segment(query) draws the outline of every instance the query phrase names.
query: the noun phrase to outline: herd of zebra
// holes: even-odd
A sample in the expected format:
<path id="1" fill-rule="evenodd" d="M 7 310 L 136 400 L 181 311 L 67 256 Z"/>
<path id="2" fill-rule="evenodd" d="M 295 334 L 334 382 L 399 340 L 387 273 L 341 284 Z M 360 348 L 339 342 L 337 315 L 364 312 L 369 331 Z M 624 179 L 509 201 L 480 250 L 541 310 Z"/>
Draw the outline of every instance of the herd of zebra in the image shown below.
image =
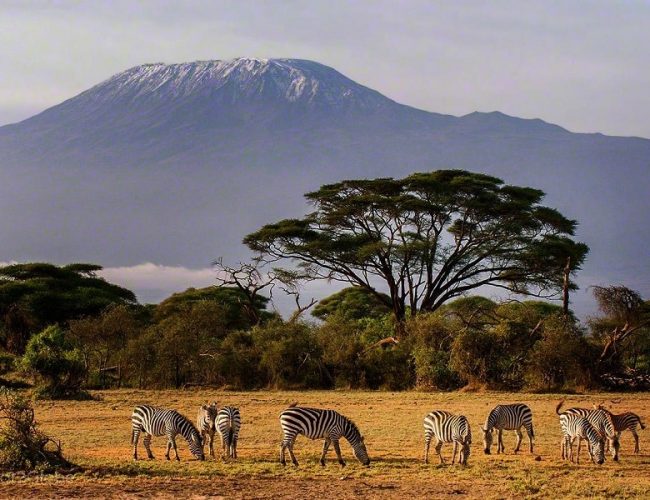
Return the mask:
<path id="1" fill-rule="evenodd" d="M 193 455 L 200 460 L 205 460 L 204 447 L 207 441 L 210 456 L 214 457 L 214 433 L 220 436 L 223 458 L 236 459 L 241 420 L 239 409 L 228 406 L 218 409 L 217 402 L 199 407 L 196 426 L 177 411 L 145 405 L 136 406 L 132 415 L 132 432 L 133 458 L 137 460 L 137 447 L 140 434 L 144 434 L 143 442 L 149 459 L 154 458 L 150 447 L 152 436 L 167 436 L 166 460 L 170 460 L 170 450 L 174 449 L 176 460 L 180 460 L 175 439 L 179 434 L 185 438 Z M 562 431 L 561 455 L 564 460 L 574 461 L 573 449 L 576 437 L 579 443 L 575 462 L 579 463 L 581 444 L 585 439 L 592 462 L 601 465 L 608 447 L 614 460 L 618 461 L 620 434 L 626 430 L 632 431 L 635 441 L 635 453 L 639 453 L 639 439 L 636 427 L 645 428 L 639 416 L 631 412 L 613 414 L 602 406 L 587 408 L 570 408 L 560 412 L 564 399 L 556 407 Z M 325 439 L 319 463 L 324 466 L 329 446 L 333 446 L 340 465 L 345 466 L 339 442 L 342 437 L 350 443 L 355 457 L 364 465 L 368 466 L 370 462 L 363 436 L 352 421 L 334 410 L 300 407 L 293 403 L 279 415 L 283 436 L 280 449 L 280 464 L 286 465 L 285 454 L 287 450 L 294 465 L 298 465 L 293 449 L 296 438 L 301 434 L 313 440 Z M 425 442 L 424 461 L 428 463 L 430 443 L 435 438 L 435 449 L 441 463 L 445 463 L 441 451 L 443 443 L 453 443 L 452 465 L 459 449 L 459 464 L 466 465 L 469 457 L 472 440 L 471 428 L 465 416 L 439 410 L 430 412 L 424 419 Z M 514 453 L 519 451 L 523 439 L 522 426 L 527 433 L 530 453 L 534 450 L 534 434 L 532 412 L 526 404 L 517 403 L 506 405 L 499 405 L 492 409 L 481 427 L 484 453 L 490 454 L 494 431 L 497 435 L 497 454 L 505 451 L 502 436 L 503 430 L 514 430 L 518 438 Z"/>

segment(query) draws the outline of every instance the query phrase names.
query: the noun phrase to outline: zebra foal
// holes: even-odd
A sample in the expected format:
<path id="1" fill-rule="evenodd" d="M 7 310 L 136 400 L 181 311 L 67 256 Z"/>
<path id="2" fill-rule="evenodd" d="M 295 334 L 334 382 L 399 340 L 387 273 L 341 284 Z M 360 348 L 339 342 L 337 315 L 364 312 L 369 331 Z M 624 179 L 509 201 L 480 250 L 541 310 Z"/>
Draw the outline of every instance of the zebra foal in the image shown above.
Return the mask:
<path id="1" fill-rule="evenodd" d="M 143 441 L 149 460 L 154 458 L 150 448 L 152 436 L 160 436 L 165 435 L 167 439 L 166 459 L 170 460 L 170 451 L 173 446 L 176 460 L 180 460 L 175 439 L 178 434 L 182 435 L 188 443 L 191 453 L 200 460 L 205 459 L 201 437 L 192 423 L 184 416 L 174 410 L 159 408 L 147 405 L 139 405 L 134 408 L 131 419 L 132 425 L 131 443 L 133 447 L 133 458 L 137 461 L 137 447 L 140 433 L 145 433 Z"/>
<path id="2" fill-rule="evenodd" d="M 220 436 L 222 448 L 222 456 L 225 460 L 226 456 L 233 459 L 237 459 L 237 445 L 241 424 L 241 419 L 240 412 L 238 408 L 226 406 L 219 411 L 216 416 L 215 423 L 217 432 Z"/>
<path id="3" fill-rule="evenodd" d="M 497 429 L 497 453 L 502 453 L 505 449 L 503 444 L 502 435 L 503 430 L 515 430 L 518 439 L 514 452 L 518 453 L 523 437 L 521 427 L 525 428 L 528 436 L 530 453 L 533 453 L 534 429 L 533 430 L 532 412 L 528 406 L 520 403 L 506 405 L 498 405 L 489 413 L 485 423 L 482 428 L 484 449 L 485 454 L 490 454 L 490 450 L 493 440 L 493 430 Z"/>
<path id="4" fill-rule="evenodd" d="M 562 459 L 574 462 L 573 455 L 573 445 L 576 438 L 578 439 L 578 446 L 576 463 L 579 463 L 581 447 L 581 443 L 583 439 L 589 443 L 588 450 L 593 462 L 601 465 L 604 461 L 604 438 L 594 427 L 587 418 L 575 413 L 565 412 L 560 414 L 560 424 L 562 429 L 563 435 L 561 443 L 561 451 Z"/>
<path id="5" fill-rule="evenodd" d="M 452 465 L 455 463 L 456 455 L 459 445 L 460 449 L 459 464 L 466 465 L 470 452 L 470 447 L 472 439 L 470 426 L 466 417 L 462 415 L 455 415 L 445 411 L 438 410 L 430 412 L 424 419 L 425 441 L 425 448 L 424 459 L 425 463 L 429 463 L 428 459 L 431 440 L 434 436 L 437 440 L 435 449 L 440 459 L 440 463 L 444 465 L 444 460 L 441 453 L 443 443 L 453 443 Z"/>
<path id="6" fill-rule="evenodd" d="M 354 455 L 363 465 L 368 466 L 370 463 L 363 437 L 355 424 L 346 417 L 333 410 L 299 407 L 292 406 L 280 413 L 280 423 L 283 433 L 283 437 L 280 452 L 280 464 L 286 465 L 285 451 L 287 449 L 294 465 L 299 466 L 293 451 L 293 446 L 298 435 L 302 434 L 311 440 L 324 439 L 324 443 L 320 463 L 323 467 L 325 463 L 325 458 L 330 445 L 333 444 L 340 466 L 346 466 L 341 454 L 339 440 L 344 437 L 352 446 Z"/>
<path id="7" fill-rule="evenodd" d="M 214 447 L 215 421 L 217 414 L 218 407 L 216 402 L 213 401 L 210 405 L 203 405 L 199 408 L 197 416 L 197 428 L 199 432 L 203 443 L 206 443 L 206 437 L 209 447 L 209 453 L 211 457 L 214 457 Z"/>

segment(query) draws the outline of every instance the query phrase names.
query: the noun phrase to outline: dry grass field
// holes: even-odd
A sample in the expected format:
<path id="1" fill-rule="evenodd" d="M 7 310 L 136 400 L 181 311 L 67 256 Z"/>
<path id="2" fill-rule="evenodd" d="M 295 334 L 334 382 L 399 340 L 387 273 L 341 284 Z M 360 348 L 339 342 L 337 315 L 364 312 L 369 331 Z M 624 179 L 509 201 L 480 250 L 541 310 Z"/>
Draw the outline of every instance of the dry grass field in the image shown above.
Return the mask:
<path id="1" fill-rule="evenodd" d="M 620 463 L 607 460 L 603 466 L 592 465 L 585 454 L 580 466 L 562 462 L 559 457 L 560 429 L 554 409 L 560 395 L 490 393 L 350 392 L 272 392 L 156 391 L 119 390 L 96 393 L 100 400 L 81 402 L 37 402 L 37 418 L 44 430 L 62 442 L 66 456 L 84 468 L 83 472 L 66 476 L 36 477 L 4 477 L 0 483 L 0 496 L 4 498 L 61 497 L 149 497 L 310 498 L 387 497 L 471 498 L 562 497 L 623 498 L 650 497 L 650 432 L 641 430 L 641 454 L 634 456 L 632 434 L 623 434 Z M 134 405 L 145 402 L 177 409 L 194 421 L 198 405 L 211 400 L 240 407 L 243 419 L 238 461 L 231 463 L 209 459 L 204 462 L 193 460 L 183 438 L 178 439 L 181 463 L 164 461 L 165 438 L 154 438 L 153 447 L 156 460 L 132 461 L 130 444 L 130 414 Z M 317 464 L 322 444 L 299 437 L 295 449 L 301 467 L 281 466 L 278 462 L 280 431 L 277 414 L 294 400 L 303 405 L 337 409 L 356 422 L 364 435 L 372 463 L 367 469 L 356 461 L 347 443 L 342 441 L 342 452 L 349 465 L 341 469 L 331 448 L 327 467 Z M 468 467 L 439 465 L 433 449 L 429 466 L 423 463 L 423 416 L 435 408 L 466 414 L 472 424 L 473 444 Z M 526 402 L 533 409 L 536 435 L 535 455 L 528 454 L 526 436 L 520 454 L 514 455 L 515 434 L 505 433 L 506 454 L 483 455 L 479 426 L 495 403 Z M 592 402 L 613 401 L 612 411 L 633 410 L 649 420 L 650 394 L 594 395 L 567 396 L 567 406 L 590 406 Z M 443 456 L 451 457 L 451 445 L 444 445 Z"/>

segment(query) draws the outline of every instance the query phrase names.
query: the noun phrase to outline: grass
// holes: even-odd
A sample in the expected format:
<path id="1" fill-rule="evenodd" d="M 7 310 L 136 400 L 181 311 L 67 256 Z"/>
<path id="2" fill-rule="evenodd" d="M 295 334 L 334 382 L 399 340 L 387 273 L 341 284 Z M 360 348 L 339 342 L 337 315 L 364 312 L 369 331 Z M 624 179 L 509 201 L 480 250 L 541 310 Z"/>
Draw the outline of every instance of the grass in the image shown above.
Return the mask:
<path id="1" fill-rule="evenodd" d="M 330 496 L 337 498 L 358 496 L 375 497 L 466 497 L 500 498 L 506 497 L 627 498 L 650 496 L 649 455 L 650 442 L 645 431 L 641 431 L 641 455 L 633 455 L 633 440 L 629 433 L 623 435 L 620 463 L 607 460 L 603 466 L 592 465 L 585 454 L 579 466 L 562 462 L 559 457 L 560 430 L 554 407 L 561 396 L 535 394 L 473 393 L 367 392 L 345 391 L 274 392 L 154 391 L 119 390 L 94 393 L 99 399 L 92 401 L 35 402 L 37 419 L 45 432 L 60 440 L 66 457 L 84 468 L 83 473 L 62 477 L 5 477 L 0 484 L 0 497 L 71 496 L 183 496 L 198 495 L 255 498 Z M 164 461 L 165 438 L 154 438 L 153 447 L 156 460 L 131 461 L 130 416 L 133 406 L 144 402 L 177 409 L 194 421 L 198 405 L 212 400 L 241 407 L 242 419 L 238 461 L 230 463 L 211 459 L 201 462 L 192 459 L 184 439 L 178 438 L 181 463 Z M 330 451 L 328 465 L 323 468 L 318 463 L 322 443 L 299 438 L 294 448 L 301 467 L 281 466 L 278 462 L 280 432 L 277 415 L 293 400 L 302 405 L 337 409 L 356 422 L 364 435 L 373 464 L 367 469 L 355 461 L 348 443 L 341 444 L 348 466 L 342 469 L 336 464 L 334 452 Z M 423 416 L 432 409 L 444 409 L 466 415 L 472 424 L 473 444 L 468 467 L 439 465 L 433 450 L 430 465 L 423 464 Z M 496 403 L 526 402 L 533 410 L 536 436 L 534 456 L 528 453 L 526 436 L 520 454 L 514 455 L 515 434 L 511 431 L 504 435 L 506 454 L 483 455 L 479 426 Z M 606 402 L 615 411 L 632 410 L 644 417 L 650 402 L 650 394 L 594 394 L 568 397 L 566 406 L 591 406 L 592 402 Z M 451 445 L 444 445 L 443 456 L 451 458 Z"/>

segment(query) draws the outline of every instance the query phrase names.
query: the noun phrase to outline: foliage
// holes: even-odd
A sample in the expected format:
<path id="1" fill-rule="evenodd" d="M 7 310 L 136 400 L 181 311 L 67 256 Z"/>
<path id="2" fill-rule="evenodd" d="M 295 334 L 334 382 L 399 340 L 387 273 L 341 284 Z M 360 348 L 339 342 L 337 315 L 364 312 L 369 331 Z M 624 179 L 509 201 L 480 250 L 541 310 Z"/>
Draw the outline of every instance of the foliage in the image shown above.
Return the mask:
<path id="1" fill-rule="evenodd" d="M 42 383 L 37 392 L 40 397 L 56 399 L 87 396 L 80 390 L 86 371 L 81 351 L 75 347 L 64 330 L 57 326 L 50 326 L 30 339 L 21 361 L 21 366 L 24 370 L 40 379 Z"/>
<path id="2" fill-rule="evenodd" d="M 120 304 L 107 307 L 99 316 L 70 321 L 69 334 L 79 348 L 83 355 L 84 365 L 89 377 L 86 385 L 103 388 L 113 385 L 120 387 L 127 369 L 126 348 L 129 341 L 139 336 L 144 328 L 139 309 L 134 306 Z"/>
<path id="3" fill-rule="evenodd" d="M 291 387 L 319 387 L 321 383 L 321 370 L 320 366 L 321 352 L 320 346 L 316 343 L 311 328 L 306 324 L 299 322 L 283 322 L 278 319 L 265 324 L 254 327 L 251 333 L 253 341 L 260 352 L 260 368 L 267 385 L 274 388 Z"/>
<path id="4" fill-rule="evenodd" d="M 0 470 L 13 472 L 18 471 L 28 471 L 51 472 L 63 468 L 68 469 L 73 465 L 62 456 L 60 445 L 39 430 L 36 423 L 34 411 L 29 401 L 23 397 L 6 389 L 0 389 Z"/>
<path id="5" fill-rule="evenodd" d="M 203 302 L 212 302 L 217 304 L 222 308 L 225 325 L 228 330 L 249 329 L 257 323 L 252 319 L 248 309 L 248 299 L 242 291 L 236 288 L 212 286 L 198 289 L 190 288 L 183 292 L 174 294 L 156 306 L 155 319 L 159 321 L 178 313 L 185 305 Z M 266 309 L 269 299 L 257 294 L 254 299 L 255 317 L 259 317 L 267 321 L 272 315 Z"/>
<path id="6" fill-rule="evenodd" d="M 290 219 L 267 225 L 246 237 L 244 241 L 250 248 L 272 259 L 290 259 L 297 262 L 304 278 L 336 280 L 364 288 L 392 310 L 399 325 L 409 310 L 411 315 L 426 311 L 434 311 L 450 300 L 481 286 L 490 285 L 523 294 L 552 295 L 562 289 L 562 271 L 567 257 L 571 257 L 574 272 L 580 267 L 588 250 L 586 245 L 571 240 L 576 224 L 553 209 L 540 205 L 544 193 L 536 189 L 505 185 L 499 178 L 458 170 L 444 170 L 412 175 L 404 179 L 351 180 L 325 186 L 305 196 L 316 209 L 302 219 Z M 388 290 L 388 299 L 377 290 L 377 282 Z"/>
<path id="7" fill-rule="evenodd" d="M 364 318 L 377 318 L 385 315 L 391 311 L 385 304 L 390 298 L 384 294 L 384 302 L 380 301 L 377 297 L 366 289 L 361 287 L 348 287 L 319 301 L 319 302 L 313 310 L 312 315 L 320 319 L 325 320 L 331 315 L 336 314 L 348 320 L 358 320 Z"/>
<path id="8" fill-rule="evenodd" d="M 102 266 L 90 264 L 73 264 L 62 266 L 44 263 L 6 265 L 0 268 L 0 344 L 7 350 L 15 354 L 22 354 L 31 335 L 51 324 L 66 325 L 69 320 L 98 314 L 111 304 L 134 304 L 137 300 L 131 291 L 108 282 L 96 275 Z"/>
<path id="9" fill-rule="evenodd" d="M 592 367 L 590 363 L 590 348 L 584 336 L 584 332 L 576 326 L 574 322 L 559 315 L 556 315 L 545 320 L 541 337 L 534 345 L 531 350 L 526 370 L 525 377 L 528 387 L 534 390 L 543 390 L 548 391 L 565 389 L 571 387 L 579 387 L 584 388 L 592 385 Z"/>

